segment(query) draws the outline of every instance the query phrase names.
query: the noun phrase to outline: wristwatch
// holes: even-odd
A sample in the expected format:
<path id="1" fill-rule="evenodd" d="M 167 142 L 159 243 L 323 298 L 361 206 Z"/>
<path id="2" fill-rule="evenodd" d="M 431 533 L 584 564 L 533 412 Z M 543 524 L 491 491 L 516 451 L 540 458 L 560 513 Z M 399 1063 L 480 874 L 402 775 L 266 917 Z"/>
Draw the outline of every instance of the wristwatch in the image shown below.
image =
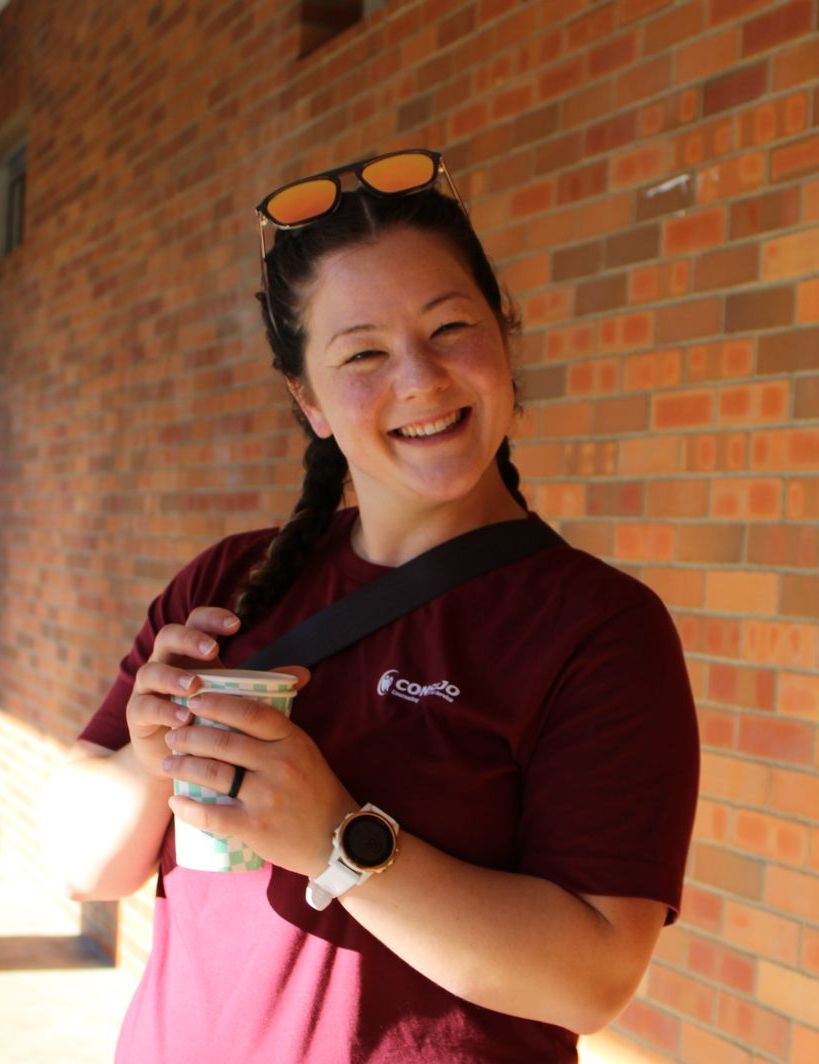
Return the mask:
<path id="1" fill-rule="evenodd" d="M 350 889 L 363 883 L 373 874 L 382 872 L 392 864 L 398 852 L 397 840 L 399 825 L 393 818 L 369 802 L 359 810 L 346 815 L 332 834 L 333 848 L 327 868 L 318 876 L 309 880 L 305 898 L 311 907 L 320 911 L 325 909 L 334 898 L 338 898 Z"/>

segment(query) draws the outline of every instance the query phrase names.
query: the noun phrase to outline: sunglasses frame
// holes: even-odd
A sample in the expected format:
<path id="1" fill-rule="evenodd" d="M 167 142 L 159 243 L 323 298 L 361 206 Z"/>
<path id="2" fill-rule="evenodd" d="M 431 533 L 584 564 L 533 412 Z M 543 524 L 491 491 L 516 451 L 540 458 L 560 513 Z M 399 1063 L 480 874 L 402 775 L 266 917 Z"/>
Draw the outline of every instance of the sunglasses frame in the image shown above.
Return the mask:
<path id="1" fill-rule="evenodd" d="M 444 177 L 451 193 L 469 223 L 469 215 L 465 204 L 451 176 L 441 153 L 429 149 L 417 148 L 393 151 L 362 159 L 288 183 L 275 189 L 264 197 L 256 207 L 259 232 L 263 286 L 269 319 L 275 330 L 276 324 L 269 298 L 269 284 L 267 266 L 267 256 L 275 245 L 268 250 L 265 245 L 265 229 L 269 226 L 284 230 L 295 230 L 315 223 L 333 213 L 341 202 L 342 190 L 341 176 L 353 174 L 361 187 L 370 194 L 386 198 L 410 195 L 423 191 L 434 186 L 440 176 Z M 328 179 L 335 185 L 336 194 L 331 206 L 324 211 L 301 222 L 286 224 L 278 222 L 267 210 L 266 206 L 273 197 L 286 190 L 319 179 Z M 423 155 L 433 162 L 434 170 L 429 180 L 408 189 L 385 192 L 374 187 L 363 177 L 363 171 L 372 164 L 383 160 L 406 155 Z"/>

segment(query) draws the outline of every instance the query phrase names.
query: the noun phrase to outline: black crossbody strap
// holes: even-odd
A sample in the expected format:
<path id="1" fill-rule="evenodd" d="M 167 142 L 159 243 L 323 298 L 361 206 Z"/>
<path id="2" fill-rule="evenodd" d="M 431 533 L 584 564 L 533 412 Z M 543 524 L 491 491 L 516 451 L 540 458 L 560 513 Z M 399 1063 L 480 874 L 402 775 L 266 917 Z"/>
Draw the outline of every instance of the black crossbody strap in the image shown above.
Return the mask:
<path id="1" fill-rule="evenodd" d="M 529 518 L 485 526 L 463 534 L 435 547 L 331 604 L 252 656 L 241 667 L 245 669 L 265 670 L 284 665 L 312 666 L 452 588 L 491 571 L 565 542 L 554 530 L 537 518 Z"/>

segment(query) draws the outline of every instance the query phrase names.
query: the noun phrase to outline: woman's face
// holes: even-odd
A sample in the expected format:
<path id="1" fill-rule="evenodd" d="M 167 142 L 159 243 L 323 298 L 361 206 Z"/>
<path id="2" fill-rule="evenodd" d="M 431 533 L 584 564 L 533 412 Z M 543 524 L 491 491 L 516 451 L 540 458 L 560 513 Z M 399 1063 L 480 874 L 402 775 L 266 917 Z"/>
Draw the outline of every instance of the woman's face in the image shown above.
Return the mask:
<path id="1" fill-rule="evenodd" d="M 374 241 L 326 255 L 305 294 L 303 315 L 307 333 L 305 380 L 294 391 L 315 432 L 322 437 L 333 435 L 348 461 L 359 504 L 385 506 L 450 503 L 490 490 L 497 477 L 494 456 L 510 426 L 514 408 L 514 394 L 508 352 L 498 322 L 462 259 L 443 238 L 406 227 L 388 232 Z"/>

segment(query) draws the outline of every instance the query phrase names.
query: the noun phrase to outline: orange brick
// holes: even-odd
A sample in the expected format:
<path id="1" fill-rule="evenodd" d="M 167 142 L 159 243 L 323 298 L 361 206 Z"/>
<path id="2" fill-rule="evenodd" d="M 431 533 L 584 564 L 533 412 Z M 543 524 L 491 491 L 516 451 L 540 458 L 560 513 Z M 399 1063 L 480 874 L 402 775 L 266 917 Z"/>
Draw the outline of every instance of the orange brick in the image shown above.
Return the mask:
<path id="1" fill-rule="evenodd" d="M 802 953 L 802 967 L 807 971 L 819 974 L 819 931 L 814 929 L 804 928 L 804 939 Z"/>
<path id="2" fill-rule="evenodd" d="M 713 662 L 708 667 L 707 698 L 713 702 L 759 710 L 768 710 L 773 708 L 774 692 L 774 672 L 768 669 L 752 668 Z M 746 720 L 740 720 L 740 727 L 745 726 Z"/>
<path id="3" fill-rule="evenodd" d="M 550 361 L 555 361 L 585 356 L 594 353 L 595 347 L 595 328 L 592 324 L 582 324 L 549 330 L 547 345 L 547 356 Z"/>
<path id="4" fill-rule="evenodd" d="M 683 295 L 690 290 L 690 263 L 686 258 L 653 266 L 642 267 L 633 269 L 630 276 L 629 289 L 629 303 L 651 302 Z"/>
<path id="5" fill-rule="evenodd" d="M 776 910 L 813 922 L 819 909 L 819 878 L 793 869 L 771 866 L 768 871 L 765 894 L 765 901 Z"/>
<path id="6" fill-rule="evenodd" d="M 770 806 L 778 811 L 815 822 L 819 821 L 819 775 L 809 772 L 775 768 L 771 778 Z"/>
<path id="7" fill-rule="evenodd" d="M 740 948 L 756 954 L 786 963 L 795 964 L 799 954 L 800 928 L 796 922 L 740 901 L 729 899 L 725 902 L 723 933 L 725 940 Z"/>
<path id="8" fill-rule="evenodd" d="M 782 421 L 787 419 L 791 384 L 785 380 L 777 382 L 721 388 L 718 394 L 718 419 L 719 423 L 734 424 L 740 423 L 759 424 L 768 421 Z"/>
<path id="9" fill-rule="evenodd" d="M 664 227 L 663 253 L 667 256 L 689 253 L 722 244 L 725 240 L 726 220 L 724 209 L 714 208 L 696 213 L 683 218 L 674 218 L 667 221 Z"/>
<path id="10" fill-rule="evenodd" d="M 568 395 L 598 395 L 614 392 L 619 387 L 620 379 L 620 362 L 615 359 L 598 359 L 593 362 L 576 363 L 570 366 L 567 379 L 568 389 Z"/>
<path id="11" fill-rule="evenodd" d="M 707 752 L 702 756 L 701 771 L 701 794 L 762 808 L 768 801 L 771 788 L 772 771 L 770 767 L 732 755 L 725 755 Z M 780 785 L 781 792 L 786 796 L 791 793 L 788 789 L 790 779 L 784 779 Z M 774 769 L 772 774 L 780 773 L 784 770 Z M 798 774 L 785 772 L 785 776 L 795 776 Z"/>
<path id="12" fill-rule="evenodd" d="M 648 474 L 665 474 L 680 471 L 681 438 L 675 434 L 654 438 L 645 437 L 620 440 L 617 468 L 620 474 L 628 476 Z"/>
<path id="13" fill-rule="evenodd" d="M 816 664 L 819 647 L 819 633 L 815 626 L 783 622 L 771 622 L 754 620 L 745 622 L 744 627 L 743 657 L 757 663 L 776 664 L 793 668 L 811 668 Z"/>
<path id="14" fill-rule="evenodd" d="M 819 721 L 819 676 L 814 670 L 807 673 L 789 672 L 781 672 L 779 676 L 778 696 L 776 708 L 779 712 L 791 716 L 798 716 L 815 721 Z M 812 626 L 800 626 L 815 639 L 817 630 Z M 805 667 L 813 670 L 816 658 Z M 819 802 L 816 807 L 817 819 L 819 819 Z"/>
<path id="15" fill-rule="evenodd" d="M 555 475 L 560 472 L 560 445 L 553 443 L 537 443 L 533 444 L 521 442 L 515 448 L 515 462 L 522 476 L 529 478 Z"/>
<path id="16" fill-rule="evenodd" d="M 720 118 L 704 123 L 698 123 L 695 128 L 680 135 L 674 142 L 674 155 L 675 163 L 678 168 L 686 168 L 698 166 L 710 160 L 722 157 L 735 150 L 737 137 L 735 123 L 730 119 Z"/>
<path id="17" fill-rule="evenodd" d="M 787 720 L 746 717 L 740 721 L 738 749 L 758 757 L 791 762 L 795 764 L 811 764 L 813 757 L 813 731 L 809 724 Z"/>
<path id="18" fill-rule="evenodd" d="M 819 518 L 819 479 L 789 478 L 787 484 L 786 517 L 790 520 L 811 520 Z"/>
<path id="19" fill-rule="evenodd" d="M 634 350 L 653 344 L 655 332 L 655 315 L 650 312 L 635 312 L 604 319 L 599 323 L 597 345 L 601 353 L 611 353 Z"/>
<path id="20" fill-rule="evenodd" d="M 777 279 L 801 275 L 819 270 L 819 226 L 769 241 L 762 246 L 762 274 L 765 279 Z"/>
<path id="21" fill-rule="evenodd" d="M 652 398 L 652 426 L 659 429 L 689 427 L 699 424 L 706 424 L 711 421 L 714 404 L 714 393 L 710 391 L 678 391 L 665 395 L 657 395 Z"/>
<path id="22" fill-rule="evenodd" d="M 776 817 L 749 810 L 738 810 L 735 819 L 733 842 L 738 848 L 776 861 L 783 864 L 802 865 L 808 853 L 808 832 L 805 827 Z"/>
<path id="23" fill-rule="evenodd" d="M 794 971 L 762 959 L 759 965 L 759 970 L 757 994 L 760 1001 L 776 1010 L 814 1027 L 819 1027 L 819 997 L 817 980 L 809 975 Z"/>
<path id="24" fill-rule="evenodd" d="M 719 888 L 731 894 L 756 900 L 762 898 L 764 881 L 764 865 L 761 861 L 730 852 L 724 848 L 705 843 L 695 842 L 693 846 L 693 875 L 697 881 Z"/>
<path id="25" fill-rule="evenodd" d="M 547 519 L 551 517 L 568 518 L 580 516 L 586 512 L 585 494 L 586 490 L 585 484 L 561 483 L 539 484 L 535 491 L 535 508 L 537 512 L 543 514 Z"/>
<path id="26" fill-rule="evenodd" d="M 701 472 L 708 471 L 739 471 L 748 467 L 748 441 L 745 433 L 728 432 L 719 434 L 709 433 L 687 435 L 685 439 L 684 469 L 691 471 Z M 729 511 L 725 516 L 731 516 Z"/>
<path id="27" fill-rule="evenodd" d="M 766 175 L 766 158 L 762 152 L 752 152 L 707 168 L 697 174 L 697 202 L 705 204 L 746 194 L 761 187 L 765 183 Z"/>
<path id="28" fill-rule="evenodd" d="M 778 429 L 774 431 L 761 431 L 753 434 L 751 448 L 751 459 L 754 469 L 778 469 L 793 472 L 798 470 L 819 468 L 819 429 Z"/>
<path id="29" fill-rule="evenodd" d="M 657 1047 L 670 1053 L 674 1052 L 678 1042 L 680 1022 L 678 1018 L 647 1003 L 633 999 L 619 1018 L 618 1023 L 620 1027 L 646 1041 L 652 1046 Z"/>
<path id="30" fill-rule="evenodd" d="M 708 1023 L 712 1021 L 716 1002 L 716 991 L 695 978 L 654 965 L 649 971 L 648 990 L 651 996 L 657 1003 L 666 1005 L 701 1022 Z"/>
<path id="31" fill-rule="evenodd" d="M 771 520 L 782 516 L 783 494 L 784 486 L 781 480 L 721 478 L 713 483 L 712 502 L 712 511 L 715 517 L 723 518 L 727 517 L 745 520 Z"/>
<path id="32" fill-rule="evenodd" d="M 679 526 L 677 533 L 677 560 L 684 562 L 695 562 L 711 564 L 727 564 L 738 563 L 743 560 L 744 530 L 740 524 L 693 524 L 687 522 Z"/>
<path id="33" fill-rule="evenodd" d="M 526 300 L 523 306 L 523 318 L 527 327 L 534 327 L 540 325 L 567 320 L 571 317 L 571 308 L 572 294 L 570 289 L 556 287 L 535 295 Z"/>
<path id="34" fill-rule="evenodd" d="M 645 566 L 640 573 L 640 579 L 655 591 L 670 609 L 695 609 L 702 608 L 704 601 L 704 573 L 692 570 L 674 567 Z"/>
<path id="35" fill-rule="evenodd" d="M 819 575 L 807 574 L 794 574 L 786 572 L 782 576 L 782 591 L 780 605 L 780 613 L 785 615 L 819 619 Z"/>
<path id="36" fill-rule="evenodd" d="M 715 570 L 706 574 L 706 608 L 723 612 L 774 615 L 777 611 L 779 578 L 776 574 L 752 571 Z"/>
<path id="37" fill-rule="evenodd" d="M 719 1035 L 689 1023 L 683 1023 L 681 1034 L 681 1059 L 688 1064 L 700 1064 L 700 1062 L 719 1062 L 719 1064 L 752 1064 L 750 1053 Z"/>
<path id="38" fill-rule="evenodd" d="M 695 821 L 693 831 L 694 838 L 708 842 L 727 842 L 729 835 L 729 811 L 723 804 L 717 803 L 701 798 L 697 806 Z"/>
<path id="39" fill-rule="evenodd" d="M 819 278 L 800 283 L 797 290 L 797 305 L 796 320 L 801 323 L 819 322 Z"/>
<path id="40" fill-rule="evenodd" d="M 520 190 L 514 194 L 511 206 L 512 217 L 526 216 L 547 210 L 553 205 L 555 194 L 555 183 L 551 180 L 546 180 L 524 189 Z"/>
<path id="41" fill-rule="evenodd" d="M 612 161 L 611 178 L 612 188 L 626 188 L 656 180 L 670 172 L 672 163 L 670 145 L 663 141 L 655 143 L 630 151 L 619 153 Z"/>
<path id="42" fill-rule="evenodd" d="M 627 391 L 652 391 L 656 389 L 673 387 L 680 382 L 682 353 L 679 347 L 665 350 L 641 354 L 626 356 L 624 360 L 623 388 Z"/>
<path id="43" fill-rule="evenodd" d="M 661 517 L 700 517 L 706 514 L 708 507 L 708 482 L 704 479 L 677 478 L 652 480 L 647 484 L 646 509 L 647 515 Z M 687 525 L 679 528 L 680 533 L 694 526 Z M 708 531 L 715 527 L 709 524 Z"/>
<path id="44" fill-rule="evenodd" d="M 699 936 L 693 936 L 690 944 L 688 964 L 689 970 L 703 976 L 710 981 L 716 982 L 740 992 L 752 993 L 755 979 L 755 961 L 738 951 Z"/>
<path id="45" fill-rule="evenodd" d="M 749 562 L 766 567 L 802 567 L 814 570 L 819 568 L 819 528 L 812 525 L 784 524 L 753 525 L 748 531 L 747 556 Z"/>
<path id="46" fill-rule="evenodd" d="M 678 82 L 698 81 L 725 70 L 734 64 L 740 53 L 740 32 L 738 26 L 731 26 L 721 31 L 678 48 L 675 57 L 675 77 Z"/>
<path id="47" fill-rule="evenodd" d="M 809 121 L 810 109 L 809 99 L 806 93 L 799 93 L 775 100 L 767 100 L 761 104 L 745 112 L 740 116 L 739 135 L 739 147 L 754 146 L 792 137 L 806 129 Z"/>
<path id="48" fill-rule="evenodd" d="M 726 378 L 751 376 L 753 372 L 754 356 L 754 341 L 749 339 L 741 339 L 702 344 L 698 344 L 689 349 L 686 358 L 686 378 L 689 382 L 717 380 Z"/>
<path id="49" fill-rule="evenodd" d="M 796 1024 L 792 1025 L 790 1064 L 814 1064 L 819 1057 L 819 1031 Z"/>
<path id="50" fill-rule="evenodd" d="M 674 551 L 674 528 L 664 524 L 629 524 L 619 523 L 615 533 L 615 558 L 626 559 L 672 560 Z"/>
<path id="51" fill-rule="evenodd" d="M 715 1025 L 723 1034 L 735 1037 L 745 1044 L 759 1049 L 780 1060 L 787 1060 L 787 1049 L 790 1026 L 789 1020 L 778 1013 L 762 1008 L 748 1000 L 723 992 L 719 997 L 717 1021 Z"/>
<path id="52" fill-rule="evenodd" d="M 720 933 L 723 921 L 724 901 L 721 896 L 694 884 L 689 877 L 684 884 L 681 908 L 681 915 L 685 922 L 709 932 Z"/>
<path id="53" fill-rule="evenodd" d="M 549 280 L 549 254 L 538 254 L 519 258 L 506 265 L 502 272 L 503 278 L 510 291 L 517 293 L 540 287 L 547 284 Z"/>

